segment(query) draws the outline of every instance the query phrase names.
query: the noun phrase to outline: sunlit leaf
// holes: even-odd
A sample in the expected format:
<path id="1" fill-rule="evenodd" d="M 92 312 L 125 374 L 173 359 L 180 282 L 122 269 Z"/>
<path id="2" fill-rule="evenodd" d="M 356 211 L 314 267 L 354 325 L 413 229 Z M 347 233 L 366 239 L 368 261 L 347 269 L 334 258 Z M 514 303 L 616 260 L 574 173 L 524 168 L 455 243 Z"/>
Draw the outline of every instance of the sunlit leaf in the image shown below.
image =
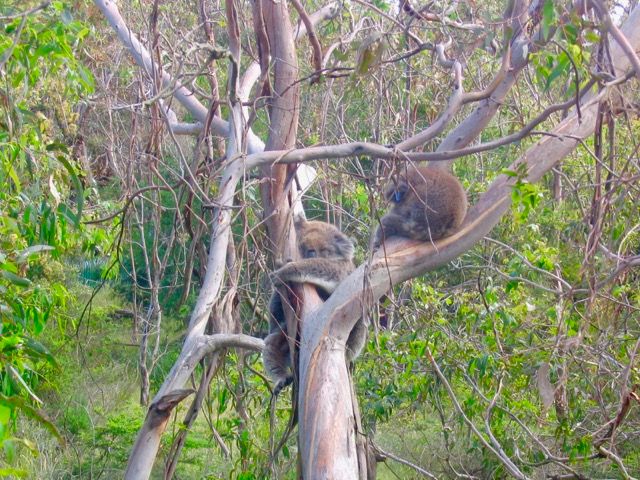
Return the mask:
<path id="1" fill-rule="evenodd" d="M 34 245 L 30 246 L 19 252 L 16 259 L 18 263 L 23 263 L 30 257 L 37 254 L 42 252 L 54 250 L 54 247 L 47 245 Z"/>

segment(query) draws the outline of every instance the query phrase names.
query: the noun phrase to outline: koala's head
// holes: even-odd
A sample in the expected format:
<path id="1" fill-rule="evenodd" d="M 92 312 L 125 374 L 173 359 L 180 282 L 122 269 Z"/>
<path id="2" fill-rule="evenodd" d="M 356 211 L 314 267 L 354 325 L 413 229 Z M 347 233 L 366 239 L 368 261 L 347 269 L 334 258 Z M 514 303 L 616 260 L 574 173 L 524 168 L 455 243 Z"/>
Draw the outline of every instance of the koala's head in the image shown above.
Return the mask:
<path id="1" fill-rule="evenodd" d="M 296 223 L 296 232 L 299 251 L 302 258 L 322 258 L 342 260 L 353 260 L 354 248 L 352 241 L 336 227 L 328 223 L 317 221 L 300 221 Z"/>
<path id="2" fill-rule="evenodd" d="M 413 202 L 415 198 L 420 198 L 431 178 L 435 175 L 442 175 L 437 172 L 428 174 L 422 169 L 410 167 L 393 178 L 386 186 L 384 192 L 384 197 L 386 201 L 396 205 Z"/>
<path id="3" fill-rule="evenodd" d="M 384 197 L 388 202 L 397 204 L 402 202 L 405 198 L 409 188 L 408 184 L 404 176 L 400 176 L 395 180 L 388 183 L 385 189 Z"/>

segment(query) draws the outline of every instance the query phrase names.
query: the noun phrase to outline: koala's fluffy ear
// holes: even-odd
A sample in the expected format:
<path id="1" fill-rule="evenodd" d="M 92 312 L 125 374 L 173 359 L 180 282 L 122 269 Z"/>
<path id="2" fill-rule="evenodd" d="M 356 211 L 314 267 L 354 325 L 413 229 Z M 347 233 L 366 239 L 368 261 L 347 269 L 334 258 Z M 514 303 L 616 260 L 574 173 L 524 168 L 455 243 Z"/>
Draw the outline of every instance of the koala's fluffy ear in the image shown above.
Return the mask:
<path id="1" fill-rule="evenodd" d="M 335 235 L 335 244 L 341 255 L 341 256 L 350 260 L 353 259 L 354 251 L 354 247 L 353 243 L 350 238 L 340 232 Z"/>
<path id="2" fill-rule="evenodd" d="M 297 231 L 299 231 L 307 222 L 306 218 L 302 215 L 296 215 L 294 218 L 294 226 Z"/>

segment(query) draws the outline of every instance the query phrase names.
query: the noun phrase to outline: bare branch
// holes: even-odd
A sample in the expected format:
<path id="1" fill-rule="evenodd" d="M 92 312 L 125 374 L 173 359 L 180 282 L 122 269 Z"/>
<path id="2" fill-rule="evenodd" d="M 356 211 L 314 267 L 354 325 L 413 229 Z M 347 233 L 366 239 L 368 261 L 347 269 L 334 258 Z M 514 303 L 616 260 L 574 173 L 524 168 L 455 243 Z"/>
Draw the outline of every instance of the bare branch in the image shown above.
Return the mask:
<path id="1" fill-rule="evenodd" d="M 294 163 L 305 162 L 327 158 L 341 158 L 351 156 L 368 155 L 375 158 L 408 160 L 413 162 L 428 161 L 440 161 L 449 160 L 480 152 L 492 150 L 501 146 L 516 142 L 523 139 L 533 131 L 535 127 L 547 119 L 554 112 L 565 110 L 574 104 L 574 98 L 566 102 L 548 107 L 519 131 L 504 137 L 470 147 L 449 151 L 424 152 L 416 153 L 402 151 L 398 149 L 367 142 L 356 142 L 334 146 L 312 147 L 287 151 L 271 151 L 247 156 L 246 162 L 246 168 L 254 168 L 261 165 L 275 163 Z M 561 138 L 562 134 L 555 133 L 556 138 Z"/>
<path id="2" fill-rule="evenodd" d="M 481 102 L 467 118 L 463 121 L 446 136 L 437 149 L 438 152 L 460 149 L 472 142 L 488 124 L 496 113 L 518 78 L 519 73 L 528 64 L 528 55 L 532 49 L 531 44 L 531 38 L 523 27 L 528 18 L 527 2 L 520 0 L 508 3 L 508 8 L 504 15 L 505 23 L 505 38 L 509 32 L 513 32 L 513 38 L 508 39 L 510 47 L 504 54 L 509 60 L 509 68 L 507 74 L 501 75 L 502 79 L 493 90 L 490 96 Z M 447 166 L 443 163 L 443 168 Z"/>
<path id="3" fill-rule="evenodd" d="M 148 51 L 128 27 L 119 12 L 116 2 L 109 0 L 95 0 L 95 4 L 99 7 L 110 24 L 117 34 L 120 40 L 129 50 L 137 64 L 149 74 L 153 71 L 153 62 Z M 200 123 L 205 124 L 208 112 L 207 108 L 203 106 L 192 92 L 163 70 L 159 71 L 160 76 L 164 87 L 169 89 L 173 95 Z M 214 133 L 221 136 L 227 136 L 230 124 L 218 117 L 214 117 L 211 122 L 211 128 Z M 248 137 L 248 151 L 253 152 L 259 152 L 264 150 L 264 143 L 250 131 Z"/>
<path id="4" fill-rule="evenodd" d="M 428 471 L 413 463 L 407 460 L 392 453 L 386 451 L 375 444 L 373 447 L 375 451 L 383 456 L 391 459 L 399 463 L 409 467 L 413 469 L 420 474 L 427 478 L 437 480 L 437 477 Z"/>
<path id="5" fill-rule="evenodd" d="M 640 81 L 640 59 L 637 55 L 635 50 L 621 30 L 614 23 L 606 7 L 601 0 L 591 0 L 591 4 L 603 23 L 604 28 L 617 42 L 624 53 L 628 58 L 636 74 L 636 76 Z"/>
<path id="6" fill-rule="evenodd" d="M 464 93 L 462 83 L 462 65 L 456 60 L 448 60 L 445 56 L 444 51 L 446 47 L 444 44 L 437 44 L 436 49 L 438 60 L 444 66 L 448 66 L 453 70 L 455 83 L 453 89 L 453 93 L 445 110 L 435 122 L 430 127 L 416 135 L 399 143 L 397 146 L 398 150 L 408 151 L 424 144 L 435 137 L 442 132 L 458 112 L 463 104 Z"/>
<path id="7" fill-rule="evenodd" d="M 613 452 L 607 449 L 603 446 L 599 446 L 598 451 L 611 460 L 617 465 L 624 480 L 637 480 L 637 478 L 630 475 L 625 466 L 621 458 Z"/>
<path id="8" fill-rule="evenodd" d="M 314 27 L 312 22 L 299 0 L 292 0 L 293 5 L 305 26 L 308 34 L 310 45 L 311 43 L 313 54 L 313 59 L 312 63 L 316 71 L 320 71 L 322 68 L 322 49 L 315 33 Z"/>
<path id="9" fill-rule="evenodd" d="M 144 424 L 138 435 L 130 455 L 125 476 L 126 480 L 138 480 L 148 478 L 160 444 L 161 432 L 165 429 L 171 413 L 176 406 L 185 398 L 194 391 L 190 389 L 173 388 L 161 390 L 156 396 L 148 411 Z M 203 335 L 190 343 L 186 356 L 182 354 L 171 371 L 181 370 L 181 375 L 186 381 L 200 361 L 207 355 L 225 348 L 243 348 L 255 351 L 261 351 L 264 346 L 263 340 L 242 334 L 216 334 L 212 335 Z"/>
<path id="10" fill-rule="evenodd" d="M 528 478 L 518 468 L 504 451 L 501 446 L 492 434 L 490 429 L 487 430 L 491 443 L 485 439 L 483 435 L 465 413 L 456 396 L 451 386 L 446 378 L 443 374 L 429 349 L 427 349 L 426 354 L 439 379 L 442 383 L 447 391 L 452 402 L 457 412 L 463 419 L 465 423 L 474 433 L 477 439 L 482 443 L 485 448 L 493 453 L 496 457 L 505 467 L 508 472 L 517 479 L 524 480 Z M 487 412 L 491 411 L 492 405 L 490 405 Z"/>
<path id="11" fill-rule="evenodd" d="M 337 2 L 330 2 L 313 13 L 308 16 L 310 23 L 314 26 L 324 21 L 334 18 L 340 12 L 340 4 Z M 295 40 L 298 41 L 308 32 L 306 23 L 301 23 L 295 32 Z"/>
<path id="12" fill-rule="evenodd" d="M 413 8 L 408 0 L 400 0 L 399 5 L 401 10 L 411 17 L 418 18 L 430 22 L 437 22 L 447 26 L 463 30 L 475 31 L 484 29 L 484 25 L 479 23 L 465 23 L 452 20 L 444 15 L 439 15 L 428 10 L 429 6 L 417 11 Z"/>

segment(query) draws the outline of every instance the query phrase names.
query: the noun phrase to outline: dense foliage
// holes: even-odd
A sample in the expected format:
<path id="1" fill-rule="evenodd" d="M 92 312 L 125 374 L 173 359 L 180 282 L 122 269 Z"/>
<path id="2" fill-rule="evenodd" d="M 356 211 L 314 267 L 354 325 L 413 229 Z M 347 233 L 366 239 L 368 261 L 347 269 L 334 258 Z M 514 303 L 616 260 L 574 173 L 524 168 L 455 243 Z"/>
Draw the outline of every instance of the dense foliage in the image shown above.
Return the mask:
<path id="1" fill-rule="evenodd" d="M 49 379 L 45 372 L 51 373 L 57 368 L 54 357 L 39 339 L 48 323 L 55 322 L 64 328 L 65 322 L 60 316 L 72 300 L 65 279 L 71 272 L 66 270 L 61 260 L 79 251 L 86 239 L 81 224 L 85 192 L 81 178 L 83 170 L 73 152 L 73 138 L 77 133 L 78 101 L 93 91 L 92 75 L 77 59 L 78 48 L 91 30 L 73 17 L 68 6 L 59 1 L 27 13 L 28 2 L 5 2 L 0 8 L 0 69 L 2 80 L 0 88 L 0 317 L 2 321 L 0 343 L 1 358 L 0 439 L 4 451 L 3 475 L 24 474 L 9 466 L 15 459 L 17 445 L 21 444 L 37 452 L 37 446 L 27 437 L 14 437 L 14 429 L 17 415 L 26 415 L 43 425 L 64 444 L 57 427 L 42 413 L 43 401 L 37 392 Z"/>

